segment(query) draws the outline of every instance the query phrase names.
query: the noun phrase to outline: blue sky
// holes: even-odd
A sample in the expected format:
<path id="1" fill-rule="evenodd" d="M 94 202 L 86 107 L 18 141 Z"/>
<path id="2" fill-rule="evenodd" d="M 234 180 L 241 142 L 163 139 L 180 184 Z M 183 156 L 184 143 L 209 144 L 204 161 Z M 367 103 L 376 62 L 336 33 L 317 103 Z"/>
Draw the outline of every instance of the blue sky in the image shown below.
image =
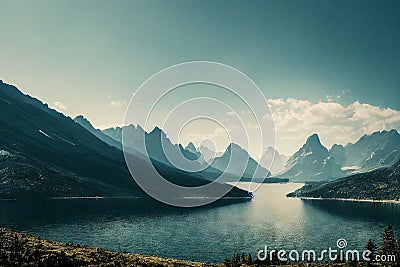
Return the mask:
<path id="1" fill-rule="evenodd" d="M 17 86 L 25 92 L 39 98 L 69 115 L 85 114 L 98 128 L 120 124 L 131 95 L 141 83 L 154 73 L 168 66 L 187 61 L 198 60 L 210 60 L 228 64 L 246 73 L 258 84 L 268 99 L 292 99 L 309 101 L 312 105 L 333 100 L 345 107 L 357 101 L 385 109 L 400 110 L 400 3 L 396 1 L 289 1 L 285 0 L 273 1 L 153 1 L 15 1 L 1 0 L 0 5 L 0 79 Z M 304 138 L 299 136 L 299 140 L 290 145 L 295 147 Z M 336 140 L 331 138 L 325 142 L 329 145 Z M 400 124 L 396 121 L 390 126 L 395 128 Z M 283 150 L 289 153 L 290 149 L 284 146 Z M 309 129 L 308 133 L 319 129 Z"/>

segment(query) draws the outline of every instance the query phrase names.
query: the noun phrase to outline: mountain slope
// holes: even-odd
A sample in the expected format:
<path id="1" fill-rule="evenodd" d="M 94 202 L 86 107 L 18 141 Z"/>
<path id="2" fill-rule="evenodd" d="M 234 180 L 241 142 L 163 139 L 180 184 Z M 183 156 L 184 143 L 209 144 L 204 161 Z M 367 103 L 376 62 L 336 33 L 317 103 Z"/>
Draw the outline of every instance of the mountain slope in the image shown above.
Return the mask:
<path id="1" fill-rule="evenodd" d="M 117 148 L 122 149 L 122 147 L 121 143 L 120 143 L 103 133 L 102 131 L 95 128 L 92 125 L 83 115 L 80 115 L 76 117 L 75 116 L 74 121 L 83 127 L 91 133 L 102 141 L 108 144 Z"/>
<path id="2" fill-rule="evenodd" d="M 345 166 L 346 158 L 345 153 L 345 149 L 342 145 L 334 144 L 329 151 L 329 154 L 334 158 L 336 163 L 340 166 L 343 167 Z"/>
<path id="3" fill-rule="evenodd" d="M 102 131 L 105 135 L 110 137 L 121 144 L 122 144 L 122 133 L 130 137 L 123 140 L 127 143 L 123 144 L 127 147 L 132 148 L 144 154 L 145 153 L 153 159 L 168 165 L 172 165 L 170 160 L 178 160 L 178 155 L 180 151 L 185 158 L 189 160 L 194 161 L 199 159 L 200 155 L 193 146 L 194 152 L 184 148 L 180 145 L 174 144 L 170 141 L 165 133 L 162 129 L 155 127 L 151 132 L 147 133 L 140 125 L 136 126 L 133 125 L 123 126 L 124 127 L 109 128 Z M 145 142 L 147 151 L 145 151 L 137 144 Z M 174 157 L 169 160 L 163 150 L 168 151 L 168 155 L 173 155 Z"/>
<path id="4" fill-rule="evenodd" d="M 216 180 L 222 173 L 221 171 L 206 163 L 201 152 L 197 151 L 193 144 L 189 145 L 185 148 L 179 144 L 173 144 L 162 129 L 155 127 L 152 131 L 148 133 L 141 128 L 139 124 L 137 127 L 130 125 L 121 127 L 106 129 L 102 131 L 109 136 L 120 142 L 122 141 L 122 132 L 130 138 L 125 138 L 126 145 L 139 151 L 144 150 L 138 146 L 138 142 L 144 142 L 143 138 L 145 139 L 146 149 L 146 153 L 153 161 L 157 161 L 169 166 L 174 167 L 176 165 L 190 168 L 202 171 L 192 172 L 192 174 L 199 176 L 210 181 Z M 234 178 L 228 181 L 235 181 L 238 179 Z"/>
<path id="5" fill-rule="evenodd" d="M 0 82 L 0 152 L 0 198 L 43 197 L 88 196 L 129 196 L 142 197 L 147 196 L 137 185 L 132 178 L 126 166 L 122 151 L 105 143 L 87 130 L 76 123 L 70 118 L 49 108 L 40 101 L 22 93 L 15 87 Z M 167 180 L 180 185 L 191 186 L 203 185 L 210 182 L 202 178 L 173 168 L 155 161 L 156 167 Z M 142 166 L 143 160 L 135 155 L 129 156 L 137 162 L 137 168 L 143 173 L 147 172 Z M 248 192 L 235 188 L 228 195 L 233 196 L 246 196 Z M 218 184 L 217 187 L 233 187 L 226 185 Z"/>
<path id="6" fill-rule="evenodd" d="M 0 137 L 0 144 L 2 149 L 14 156 L 4 158 L 0 161 L 1 181 L 0 193 L 1 197 L 55 196 L 81 196 L 97 194 L 102 195 L 118 195 L 143 194 L 134 184 L 122 162 L 123 157 L 117 150 L 102 142 L 86 130 L 78 125 L 74 121 L 55 111 L 50 109 L 44 104 L 39 101 L 21 93 L 14 87 L 0 82 L 0 122 L 1 126 Z"/>
<path id="7" fill-rule="evenodd" d="M 218 155 L 218 153 L 211 150 L 207 147 L 203 145 L 201 145 L 198 150 L 202 155 L 203 159 L 204 157 L 205 162 L 211 162 L 213 161 L 215 157 L 220 156 L 222 155 Z"/>
<path id="8" fill-rule="evenodd" d="M 326 183 L 314 185 L 306 185 L 292 193 L 288 194 L 288 197 L 301 197 L 324 198 L 362 199 L 375 200 L 400 200 L 400 161 L 399 161 L 390 167 L 386 167 L 374 170 L 370 172 L 357 174 Z"/>
<path id="9" fill-rule="evenodd" d="M 215 158 L 211 166 L 223 172 L 227 172 L 235 175 L 244 177 L 265 178 L 270 176 L 271 174 L 268 170 L 259 165 L 257 161 L 256 161 L 248 154 L 246 150 L 235 144 L 230 144 L 227 148 L 222 156 Z"/>
<path id="10" fill-rule="evenodd" d="M 196 148 L 192 142 L 189 142 L 187 146 L 186 145 L 185 150 L 187 150 L 194 154 L 198 155 L 199 157 L 199 153 Z"/>
<path id="11" fill-rule="evenodd" d="M 199 156 L 192 152 L 183 148 L 181 144 L 173 144 L 169 139 L 164 131 L 157 127 L 155 127 L 151 132 L 145 135 L 146 145 L 147 152 L 150 157 L 166 164 L 171 164 L 171 162 L 179 162 L 183 160 L 196 161 L 199 159 Z M 180 154 L 181 152 L 184 158 L 180 158 Z M 197 164 L 201 164 L 200 162 Z"/>
<path id="12" fill-rule="evenodd" d="M 313 134 L 307 139 L 305 144 L 294 154 L 289 159 L 286 164 L 283 172 L 276 177 L 287 178 L 294 182 L 315 181 L 326 181 L 345 176 L 346 174 L 336 163 L 334 158 L 330 155 L 328 151 L 321 143 L 317 134 Z"/>
<path id="13" fill-rule="evenodd" d="M 147 134 L 143 128 L 139 125 L 135 126 L 131 124 L 131 125 L 124 126 L 122 127 L 110 128 L 102 130 L 102 134 L 103 133 L 119 143 L 122 147 L 122 136 L 123 130 L 125 134 L 129 135 L 129 140 L 127 139 L 124 147 L 128 147 L 140 152 L 141 153 L 146 153 L 138 146 L 139 142 L 143 142 L 143 136 L 147 135 Z"/>
<path id="14" fill-rule="evenodd" d="M 283 154 L 280 154 L 278 151 L 271 147 L 268 147 L 268 148 L 262 156 L 260 160 L 260 165 L 267 169 L 270 168 L 272 175 L 276 174 L 282 171 L 283 170 L 285 165 L 289 158 L 289 157 Z"/>
<path id="15" fill-rule="evenodd" d="M 344 166 L 357 166 L 360 171 L 365 171 L 385 166 L 389 166 L 397 162 L 400 158 L 400 134 L 394 129 L 387 131 L 375 132 L 369 135 L 365 135 L 362 137 L 354 144 L 350 143 L 344 147 L 345 151 L 344 160 L 345 158 Z"/>

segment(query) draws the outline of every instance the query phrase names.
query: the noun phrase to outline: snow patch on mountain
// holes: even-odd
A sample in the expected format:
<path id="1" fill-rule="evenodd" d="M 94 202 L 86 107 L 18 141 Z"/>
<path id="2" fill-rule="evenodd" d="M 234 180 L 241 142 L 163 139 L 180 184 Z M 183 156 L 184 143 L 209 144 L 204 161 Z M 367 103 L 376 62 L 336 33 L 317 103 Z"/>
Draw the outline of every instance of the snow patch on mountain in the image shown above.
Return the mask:
<path id="1" fill-rule="evenodd" d="M 38 132 L 39 130 L 39 134 L 40 133 L 47 137 L 51 139 L 51 138 L 48 134 L 43 131 L 39 129 Z"/>
<path id="2" fill-rule="evenodd" d="M 0 157 L 6 157 L 13 156 L 11 153 L 6 150 L 2 150 L 4 149 L 0 150 Z"/>

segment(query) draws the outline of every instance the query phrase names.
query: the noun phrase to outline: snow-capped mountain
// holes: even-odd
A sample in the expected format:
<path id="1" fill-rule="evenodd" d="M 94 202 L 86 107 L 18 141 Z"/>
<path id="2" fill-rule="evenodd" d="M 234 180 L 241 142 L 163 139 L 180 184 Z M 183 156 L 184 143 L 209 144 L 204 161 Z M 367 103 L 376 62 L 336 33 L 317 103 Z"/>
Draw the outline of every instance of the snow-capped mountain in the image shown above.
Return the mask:
<path id="1" fill-rule="evenodd" d="M 350 143 L 344 146 L 335 144 L 329 150 L 322 145 L 317 134 L 311 135 L 300 149 L 290 157 L 281 154 L 273 148 L 268 148 L 263 155 L 258 163 L 243 149 L 239 145 L 230 144 L 224 153 L 217 153 L 204 146 L 197 148 L 190 141 L 185 148 L 177 144 L 172 144 L 165 133 L 157 127 L 150 133 L 145 132 L 140 126 L 129 125 L 122 128 L 118 127 L 103 130 L 103 133 L 121 143 L 123 130 L 131 136 L 127 145 L 141 152 L 137 145 L 145 135 L 148 152 L 151 158 L 166 164 L 170 164 L 162 150 L 162 146 L 168 151 L 174 151 L 171 155 L 180 150 L 185 158 L 200 164 L 212 163 L 207 171 L 211 173 L 217 173 L 226 169 L 230 158 L 231 149 L 237 152 L 228 172 L 238 176 L 245 167 L 244 177 L 252 177 L 254 173 L 259 177 L 266 177 L 270 175 L 269 168 L 276 177 L 287 178 L 293 181 L 324 181 L 339 178 L 353 173 L 369 171 L 378 168 L 392 165 L 400 159 L 400 134 L 395 130 L 376 132 L 362 137 L 354 144 Z M 87 129 L 103 141 L 111 145 L 116 146 L 90 125 L 86 119 L 78 116 L 75 121 Z M 239 166 L 244 162 L 248 160 L 248 166 Z"/>
<path id="2" fill-rule="evenodd" d="M 97 136 L 98 132 L 85 129 L 91 124 L 82 117 L 76 119 L 86 127 L 82 127 L 75 121 L 50 108 L 39 100 L 23 94 L 16 87 L 0 82 L 0 125 L 6 125 L 6 130 L 1 131 L 0 137 L 1 149 L 9 153 L 1 152 L 8 156 L 0 162 L 0 169 L 3 170 L 0 179 L 0 198 L 41 198 L 75 196 L 138 196 L 145 197 L 146 195 L 133 180 L 126 166 L 121 150 L 106 143 Z"/>
<path id="3" fill-rule="evenodd" d="M 343 150 L 334 158 L 338 157 L 344 160 L 342 168 L 353 169 L 359 172 L 372 170 L 373 169 L 392 165 L 400 159 L 400 134 L 394 129 L 387 131 L 375 132 L 369 135 L 365 135 L 362 137 L 354 144 L 350 143 L 344 146 L 344 152 Z"/>
<path id="4" fill-rule="evenodd" d="M 318 134 L 314 134 L 309 137 L 304 145 L 295 153 L 290 157 L 286 164 L 283 172 L 276 177 L 288 178 L 292 181 L 300 182 L 309 181 L 325 181 L 345 176 L 346 174 L 336 162 L 334 158 L 330 155 L 328 151 L 321 143 Z"/>
<path id="5" fill-rule="evenodd" d="M 366 172 L 355 174 L 322 184 L 309 184 L 287 195 L 289 197 L 302 197 L 325 198 L 347 198 L 372 200 L 370 199 L 379 200 L 393 200 L 398 201 L 400 194 L 400 161 L 389 167 L 385 167 Z"/>
<path id="6" fill-rule="evenodd" d="M 10 199 L 19 198 L 28 199 L 37 198 L 44 199 L 56 197 L 138 197 L 146 199 L 148 196 L 133 179 L 122 152 L 118 147 L 106 143 L 108 138 L 95 128 L 83 117 L 78 117 L 75 121 L 68 117 L 50 108 L 39 100 L 24 94 L 15 87 L 4 83 L 0 79 L 0 125 L 4 126 L 0 132 L 0 199 Z M 157 162 L 151 167 L 139 156 L 128 153 L 129 160 L 135 161 L 134 171 L 147 179 L 153 179 L 151 171 L 154 166 L 162 176 L 172 183 L 183 186 L 196 187 L 209 184 L 209 181 L 200 176 Z M 227 196 L 233 196 L 248 197 L 248 192 L 225 184 L 213 183 L 213 190 L 209 191 L 209 197 L 216 197 L 215 192 L 227 192 L 231 189 Z M 190 197 L 196 198 L 205 196 L 194 191 Z M 177 196 L 181 198 L 189 196 L 186 194 Z M 161 187 L 154 190 L 163 190 Z"/>

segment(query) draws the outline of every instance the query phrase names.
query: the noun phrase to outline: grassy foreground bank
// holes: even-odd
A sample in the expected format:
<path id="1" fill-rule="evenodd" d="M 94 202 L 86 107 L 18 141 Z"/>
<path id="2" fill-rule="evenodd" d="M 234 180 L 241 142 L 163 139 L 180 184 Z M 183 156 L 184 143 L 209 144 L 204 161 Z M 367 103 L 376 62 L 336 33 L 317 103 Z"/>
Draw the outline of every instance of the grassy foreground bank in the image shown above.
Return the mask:
<path id="1" fill-rule="evenodd" d="M 15 232 L 4 228 L 0 228 L 0 266 L 25 266 L 52 267 L 87 266 L 97 266 L 101 267 L 110 266 L 119 266 L 123 267 L 128 266 L 155 266 L 159 267 L 168 266 L 190 266 L 194 267 L 217 266 L 217 265 L 193 262 L 139 255 L 135 254 L 114 252 L 96 248 L 89 248 L 78 245 L 45 240 L 26 234 Z"/>
<path id="2" fill-rule="evenodd" d="M 244 263 L 234 264 L 224 263 L 226 264 L 212 264 L 171 259 L 127 253 L 114 252 L 96 248 L 88 248 L 79 245 L 39 239 L 39 238 L 26 234 L 16 232 L 8 229 L 0 228 L 0 267 L 16 266 L 21 267 L 52 267 L 97 266 L 101 267 L 108 266 L 118 267 L 139 266 L 143 267 L 152 266 L 162 267 L 183 266 L 202 267 L 245 266 L 266 266 L 254 264 L 249 265 Z M 324 267 L 333 266 L 368 266 L 367 263 L 358 263 L 308 263 L 297 265 L 280 265 L 283 266 L 295 266 L 299 267 L 312 266 Z M 390 266 L 388 265 L 374 264 L 369 266 Z"/>

